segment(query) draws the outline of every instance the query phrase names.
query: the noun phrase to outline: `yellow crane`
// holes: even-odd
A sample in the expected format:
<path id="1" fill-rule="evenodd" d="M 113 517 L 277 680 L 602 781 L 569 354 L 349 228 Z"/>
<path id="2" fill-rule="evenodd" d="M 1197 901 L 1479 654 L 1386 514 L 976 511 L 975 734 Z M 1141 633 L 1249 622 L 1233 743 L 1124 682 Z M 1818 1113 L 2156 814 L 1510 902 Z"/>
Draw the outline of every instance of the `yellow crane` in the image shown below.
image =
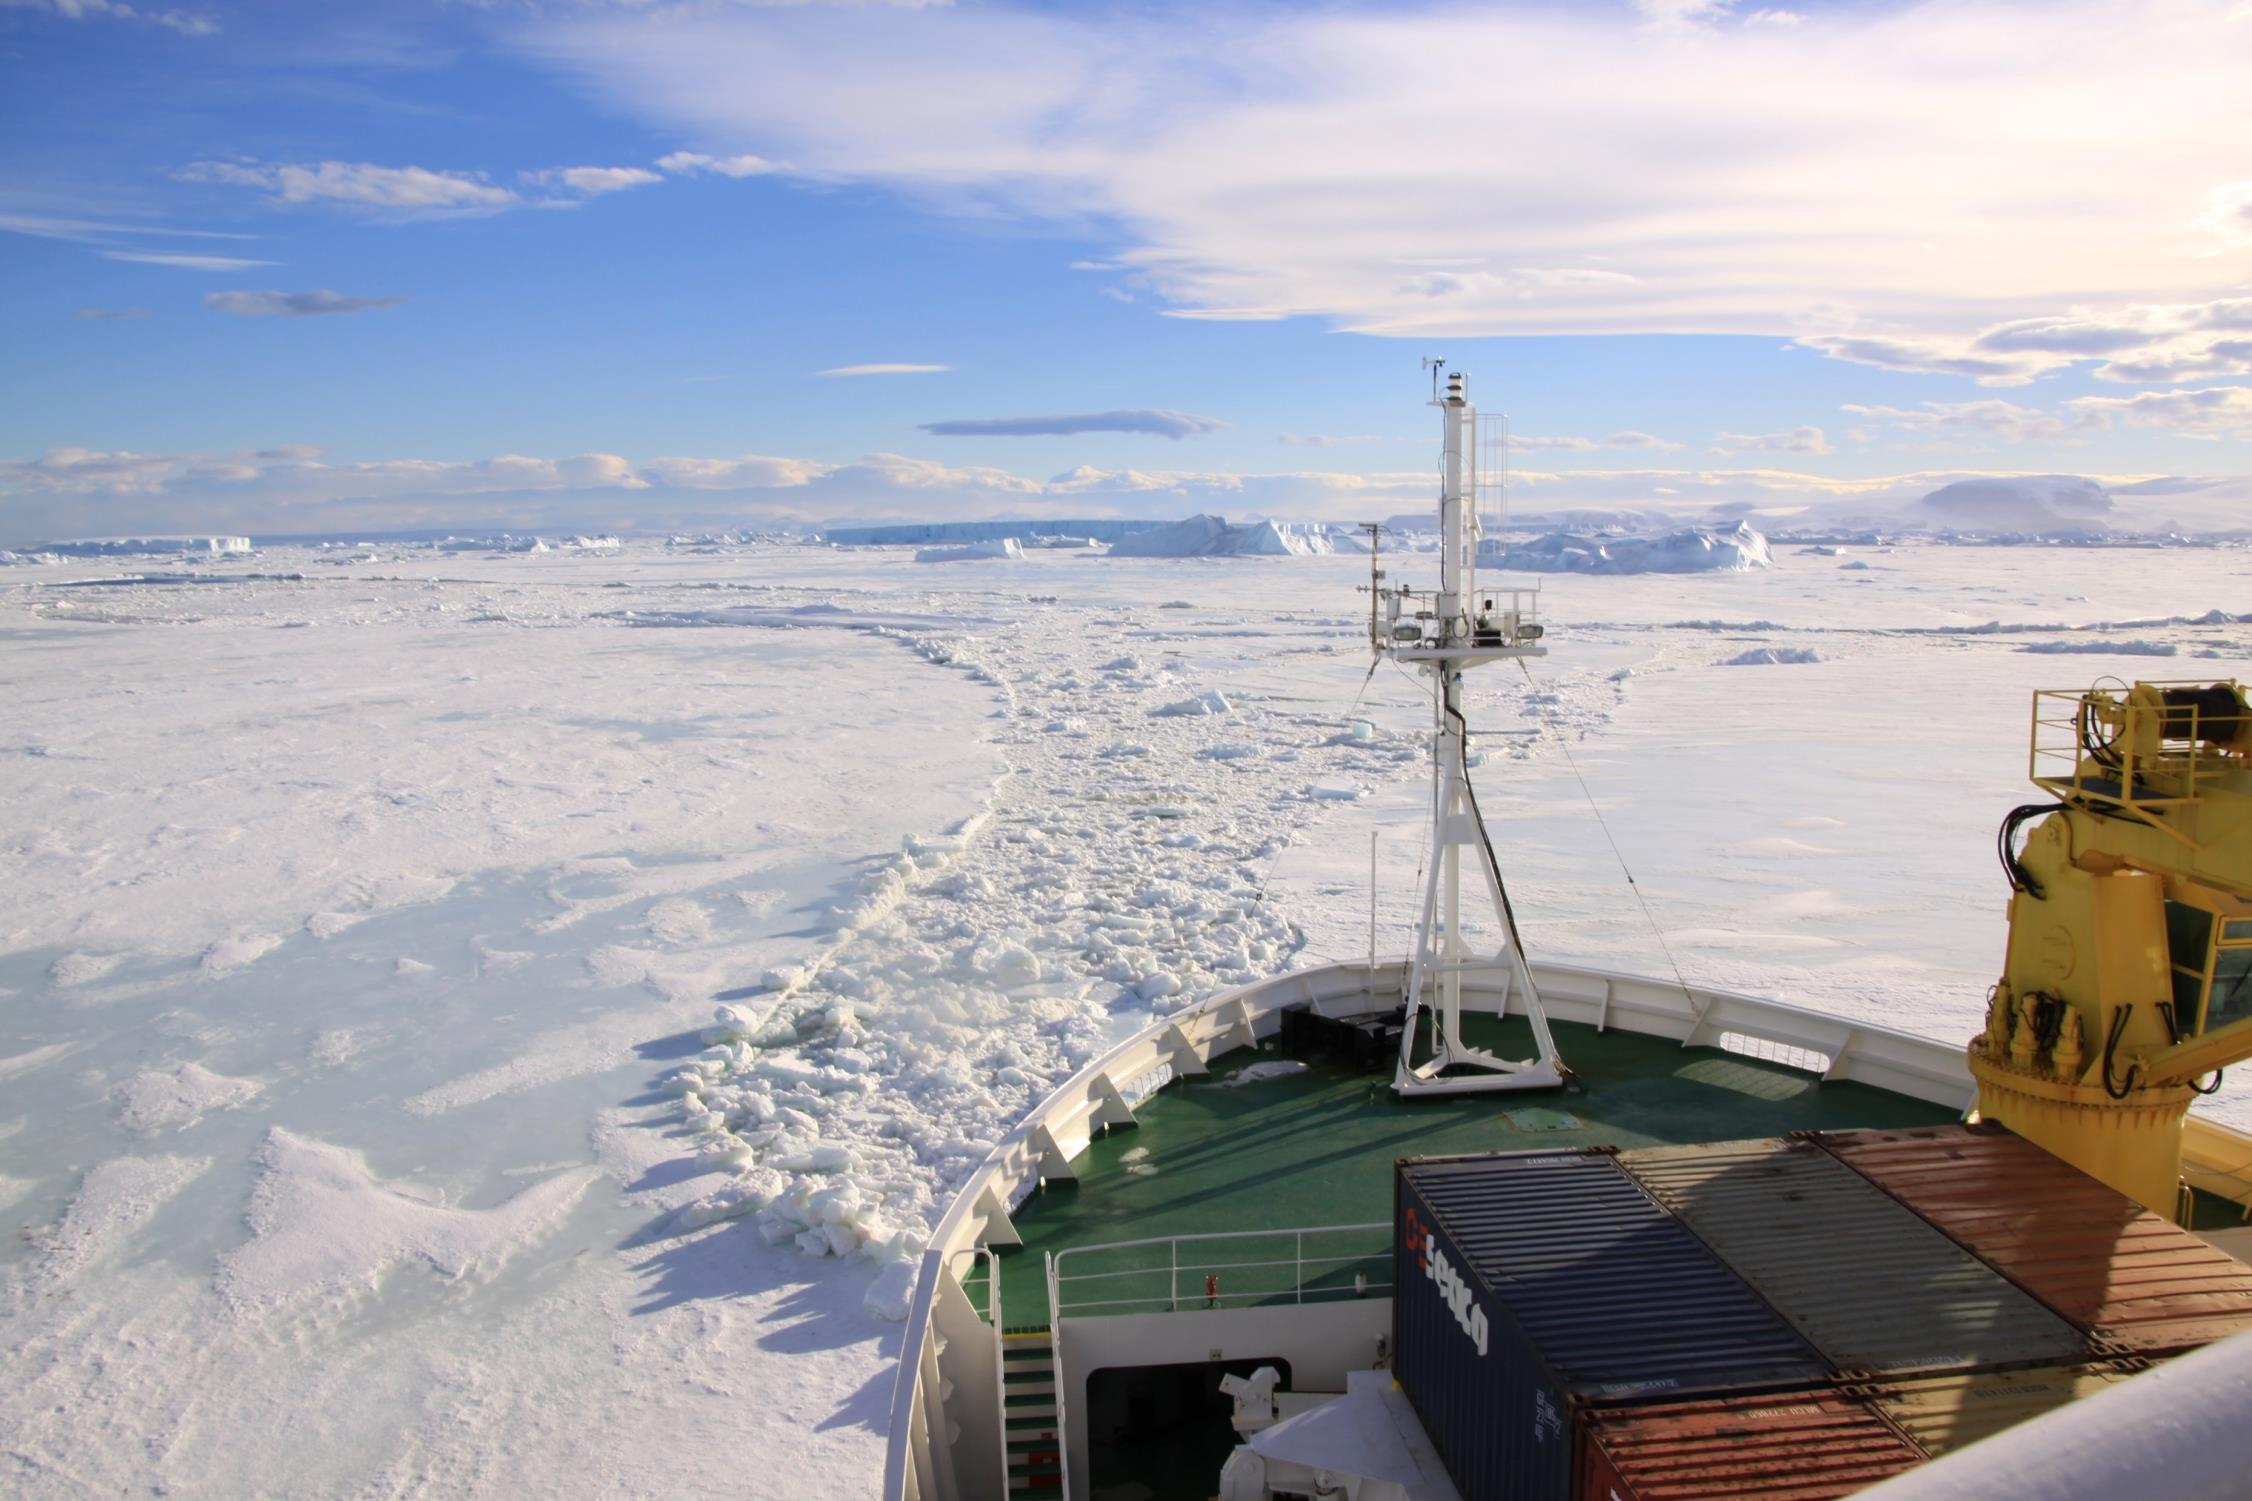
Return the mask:
<path id="1" fill-rule="evenodd" d="M 2252 718 L 2242 685 L 2230 682 L 2154 682 L 2034 694 L 2030 776 L 2055 801 L 2022 806 L 2005 817 L 1998 840 L 2012 887 L 2006 969 L 1991 998 L 1986 1028 L 1968 1047 L 1982 1116 L 1999 1122 L 2166 1217 L 2186 1221 L 2190 1195 L 2181 1181 L 2182 1123 L 2194 1095 L 2217 1088 L 2220 1069 L 2252 1055 Z M 2018 832 L 2033 823 L 2020 851 Z"/>

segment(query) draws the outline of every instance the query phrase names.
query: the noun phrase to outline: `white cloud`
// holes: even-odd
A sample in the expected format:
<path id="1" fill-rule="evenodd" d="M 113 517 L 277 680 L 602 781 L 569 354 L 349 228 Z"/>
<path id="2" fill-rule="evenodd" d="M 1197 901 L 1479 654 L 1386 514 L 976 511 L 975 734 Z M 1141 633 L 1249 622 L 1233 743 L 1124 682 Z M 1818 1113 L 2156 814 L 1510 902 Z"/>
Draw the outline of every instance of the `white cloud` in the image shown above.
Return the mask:
<path id="1" fill-rule="evenodd" d="M 180 458 L 122 451 L 104 451 L 66 447 L 48 450 L 40 459 L 0 461 L 0 496 L 53 492 L 83 494 L 159 493 L 184 469 Z"/>
<path id="2" fill-rule="evenodd" d="M 789 489 L 803 487 L 832 467 L 795 459 L 750 455 L 733 458 L 657 458 L 642 466 L 651 482 L 678 488 L 708 490 Z"/>
<path id="3" fill-rule="evenodd" d="M 693 9 L 649 21 L 607 12 L 520 28 L 521 41 L 650 125 L 691 138 L 741 141 L 817 180 L 889 185 L 925 204 L 1020 215 L 1116 236 L 1110 263 L 1184 317 L 1239 320 L 1311 315 L 1369 333 L 1403 336 L 1661 332 L 1784 335 L 1850 360 L 2005 383 L 2101 356 L 2025 327 L 2091 306 L 2205 304 L 2244 279 L 2242 261 L 2209 253 L 2242 216 L 2230 192 L 2252 160 L 2252 113 L 2240 105 L 2252 64 L 2252 27 L 2232 22 L 2230 0 L 2167 0 L 2124 24 L 2111 0 L 2058 0 L 2031 11 L 2016 0 L 1808 9 L 1795 24 L 1695 0 L 1653 0 L 1639 12 L 1618 6 L 1214 11 L 1190 27 L 1127 10 L 967 7 L 896 14 L 879 29 L 829 9 Z M 2119 345 L 2113 378 L 2142 378 L 2144 352 Z M 2007 326 L 2006 348 L 1981 348 L 1981 335 Z"/>
<path id="4" fill-rule="evenodd" d="M 658 159 L 656 165 L 665 172 L 677 175 L 712 173 L 738 179 L 769 174 L 779 170 L 776 164 L 756 155 L 746 154 L 718 157 L 696 152 L 677 151 Z"/>
<path id="5" fill-rule="evenodd" d="M 602 452 L 559 458 L 513 455 L 463 462 L 405 459 L 333 464 L 315 447 L 285 446 L 247 451 L 163 454 L 62 448 L 28 460 L 0 460 L 0 544 L 68 535 L 226 527 L 249 532 L 491 526 L 553 531 L 598 528 L 656 530 L 775 522 L 1050 515 L 1178 517 L 1199 510 L 1352 523 L 1427 508 L 1433 480 L 1425 470 L 1366 474 L 1314 471 L 1256 473 L 1080 466 L 1042 481 L 1001 470 L 877 452 L 843 465 L 783 456 L 629 458 Z M 1979 471 L 1952 470 L 1845 479 L 1758 468 L 1519 471 L 1512 490 L 1517 513 L 1555 518 L 1628 512 L 1675 519 L 1754 517 L 1887 524 L 1904 504 Z M 2156 526 L 2178 516 L 2205 529 L 2243 527 L 2252 483 L 2147 475 L 2092 477 L 2135 507 L 2115 518 L 2121 525 Z"/>
<path id="6" fill-rule="evenodd" d="M 350 314 L 393 307 L 404 301 L 402 297 L 353 297 L 326 290 L 291 293 L 267 290 L 209 293 L 205 298 L 206 305 L 216 311 L 241 316 L 266 316 L 292 318 Z"/>
<path id="7" fill-rule="evenodd" d="M 253 162 L 199 161 L 176 174 L 183 181 L 252 187 L 264 190 L 275 205 L 334 204 L 362 212 L 401 217 L 422 217 L 488 214 L 516 206 L 523 200 L 513 191 L 468 174 L 427 169 L 417 166 L 396 167 L 336 161 L 302 164 L 268 164 Z"/>
<path id="8" fill-rule="evenodd" d="M 106 259 L 120 262 L 155 265 L 214 272 L 230 272 L 276 265 L 275 261 L 232 257 L 116 250 L 104 250 L 99 253 Z"/>
<path id="9" fill-rule="evenodd" d="M 871 363 L 836 367 L 815 372 L 819 377 L 851 377 L 904 374 L 941 373 L 951 370 L 952 366 L 940 364 L 887 363 Z"/>
<path id="10" fill-rule="evenodd" d="M 1713 453 L 1724 457 L 1740 452 L 1766 452 L 1817 455 L 1830 453 L 1832 448 L 1820 426 L 1803 425 L 1788 431 L 1765 434 L 1742 434 L 1723 432 L 1716 435 Z"/>
<path id="11" fill-rule="evenodd" d="M 2252 440 L 2252 387 L 2228 386 L 2194 390 L 2148 391 L 2125 397 L 2082 397 L 2069 400 L 2064 405 L 2093 423 L 2107 426 L 2114 422 L 2128 427 L 2161 429 L 2191 438 Z"/>
<path id="12" fill-rule="evenodd" d="M 48 11 L 70 20 L 102 18 L 144 22 L 166 28 L 187 36 L 200 37 L 216 35 L 220 28 L 216 22 L 203 15 L 171 9 L 153 10 L 139 8 L 120 0 L 0 0 L 0 7 L 25 8 Z"/>
<path id="13" fill-rule="evenodd" d="M 1318 434 L 1297 434 L 1285 432 L 1278 435 L 1278 443 L 1287 446 L 1301 446 L 1319 448 L 1330 448 L 1373 444 L 1382 440 L 1373 436 L 1337 436 Z"/>
<path id="14" fill-rule="evenodd" d="M 521 173 L 524 181 L 553 189 L 560 189 L 591 197 L 657 183 L 663 180 L 659 173 L 640 168 L 582 166 Z"/>

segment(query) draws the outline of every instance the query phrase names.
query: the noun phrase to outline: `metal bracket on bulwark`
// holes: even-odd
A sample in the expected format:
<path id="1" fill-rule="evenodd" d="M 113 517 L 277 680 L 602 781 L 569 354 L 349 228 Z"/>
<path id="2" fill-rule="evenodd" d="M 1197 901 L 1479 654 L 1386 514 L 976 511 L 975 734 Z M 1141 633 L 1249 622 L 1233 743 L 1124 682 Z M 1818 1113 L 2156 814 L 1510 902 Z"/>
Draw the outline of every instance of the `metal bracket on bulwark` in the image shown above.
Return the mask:
<path id="1" fill-rule="evenodd" d="M 1226 1028 L 1213 1042 L 1211 1052 L 1214 1057 L 1238 1047 L 1256 1047 L 1257 1035 L 1248 1001 L 1239 995 L 1219 1012 L 1228 1022 Z"/>
<path id="2" fill-rule="evenodd" d="M 1165 1050 L 1167 1063 L 1175 1075 L 1180 1077 L 1203 1076 L 1208 1073 L 1204 1058 L 1197 1049 L 1193 1040 L 1180 1024 L 1169 1025 L 1159 1040 L 1159 1046 Z"/>
<path id="3" fill-rule="evenodd" d="M 1042 1181 L 1076 1182 L 1076 1174 L 1071 1167 L 1069 1158 L 1048 1126 L 1043 1124 L 1034 1127 L 1029 1139 L 1036 1173 Z"/>
<path id="4" fill-rule="evenodd" d="M 988 1247 L 1021 1246 L 1023 1242 L 1010 1219 L 1006 1203 L 989 1184 L 979 1195 L 976 1212 L 983 1223 L 983 1228 L 974 1239 L 977 1244 Z"/>
<path id="5" fill-rule="evenodd" d="M 1099 1074 L 1094 1081 L 1090 1093 L 1095 1107 L 1090 1117 L 1090 1124 L 1098 1131 L 1139 1125 L 1135 1115 L 1115 1081 L 1107 1074 Z"/>

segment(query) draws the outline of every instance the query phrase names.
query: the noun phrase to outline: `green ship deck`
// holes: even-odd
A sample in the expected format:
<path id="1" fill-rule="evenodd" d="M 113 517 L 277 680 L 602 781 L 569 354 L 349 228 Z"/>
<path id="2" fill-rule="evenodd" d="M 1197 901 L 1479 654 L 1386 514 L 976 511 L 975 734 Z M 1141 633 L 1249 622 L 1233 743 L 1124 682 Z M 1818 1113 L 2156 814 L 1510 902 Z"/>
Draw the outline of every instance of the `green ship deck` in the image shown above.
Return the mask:
<path id="1" fill-rule="evenodd" d="M 1176 1237 L 1390 1221 L 1393 1165 L 1398 1157 L 1596 1145 L 1639 1146 L 1771 1137 L 1799 1130 L 1926 1125 L 1954 1120 L 1952 1110 L 1856 1083 L 1831 1082 L 1782 1064 L 1635 1033 L 1556 1022 L 1556 1043 L 1578 1078 L 1565 1090 L 1401 1100 L 1389 1089 L 1389 1074 L 1365 1074 L 1322 1059 L 1287 1075 L 1232 1083 L 1242 1069 L 1290 1057 L 1274 1045 L 1215 1058 L 1211 1077 L 1175 1081 L 1137 1107 L 1138 1125 L 1099 1136 L 1073 1164 L 1078 1182 L 1047 1185 L 1012 1213 L 1024 1245 L 1000 1253 L 1004 1324 L 1013 1329 L 1047 1326 L 1046 1255 L 1079 1247 Z M 1365 1235 L 1359 1248 L 1308 1239 L 1302 1254 L 1324 1262 L 1302 1280 L 1295 1269 L 1223 1272 L 1219 1292 L 1224 1301 L 1295 1296 L 1302 1281 L 1324 1283 L 1350 1297 L 1354 1272 L 1368 1270 L 1379 1285 L 1388 1277 L 1388 1246 L 1370 1246 Z M 1100 1269 L 1116 1278 L 1111 1312 L 1154 1311 L 1174 1296 L 1200 1307 L 1204 1266 L 1181 1263 L 1187 1282 L 1171 1276 L 1173 1258 L 1160 1248 L 1142 1262 L 1157 1269 L 1145 1276 L 1117 1271 L 1135 1259 L 1104 1259 Z M 1468 1040 L 1508 1057 L 1531 1051 L 1530 1029 L 1522 1018 L 1465 1017 Z M 1213 1264 L 1291 1258 L 1290 1237 L 1243 1243 Z M 983 1305 L 984 1288 L 971 1284 L 970 1297 Z"/>

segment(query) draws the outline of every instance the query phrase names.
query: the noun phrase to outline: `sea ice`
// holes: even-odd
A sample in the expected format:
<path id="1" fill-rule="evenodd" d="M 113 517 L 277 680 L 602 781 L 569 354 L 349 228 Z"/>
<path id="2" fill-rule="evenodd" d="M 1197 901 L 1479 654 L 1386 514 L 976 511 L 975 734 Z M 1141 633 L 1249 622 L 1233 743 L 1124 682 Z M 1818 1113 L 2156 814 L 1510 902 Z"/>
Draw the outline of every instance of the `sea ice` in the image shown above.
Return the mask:
<path id="1" fill-rule="evenodd" d="M 151 1070 L 139 1074 L 115 1091 L 116 1111 L 120 1124 L 137 1133 L 183 1128 L 211 1112 L 237 1108 L 260 1094 L 260 1081 L 219 1075 L 192 1061 L 167 1069 Z"/>
<path id="2" fill-rule="evenodd" d="M 252 1241 L 220 1257 L 214 1283 L 225 1303 L 240 1314 L 270 1312 L 308 1301 L 335 1302 L 372 1291 L 386 1272 L 404 1262 L 420 1262 L 449 1279 L 489 1272 L 545 1235 L 599 1175 L 590 1167 L 554 1173 L 491 1210 L 464 1210 L 376 1179 L 360 1154 L 274 1127 L 260 1156 L 261 1175 L 247 1211 Z"/>

